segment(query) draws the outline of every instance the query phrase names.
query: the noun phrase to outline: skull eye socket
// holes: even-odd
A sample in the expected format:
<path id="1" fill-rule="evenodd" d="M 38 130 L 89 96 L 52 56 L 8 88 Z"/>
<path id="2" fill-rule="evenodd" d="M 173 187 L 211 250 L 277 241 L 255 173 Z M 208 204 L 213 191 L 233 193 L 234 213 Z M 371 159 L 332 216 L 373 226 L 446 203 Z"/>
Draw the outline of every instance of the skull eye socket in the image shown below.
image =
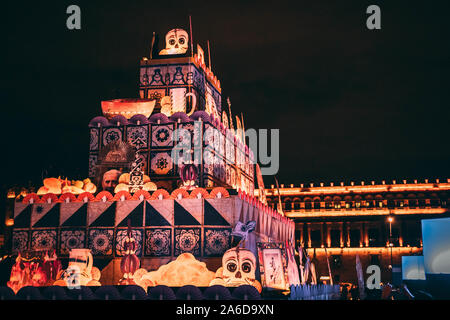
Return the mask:
<path id="1" fill-rule="evenodd" d="M 185 45 L 185 39 L 183 38 L 181 38 L 178 40 L 179 44 L 183 45 L 184 43 Z"/>
<path id="2" fill-rule="evenodd" d="M 227 267 L 228 271 L 233 272 L 235 272 L 237 268 L 237 265 L 233 262 L 231 262 L 227 264 Z"/>
<path id="3" fill-rule="evenodd" d="M 245 262 L 242 264 L 242 268 L 243 272 L 248 273 L 251 271 L 251 264 L 249 262 Z"/>
<path id="4" fill-rule="evenodd" d="M 175 40 L 174 39 L 170 39 L 169 42 L 170 45 L 175 45 Z"/>

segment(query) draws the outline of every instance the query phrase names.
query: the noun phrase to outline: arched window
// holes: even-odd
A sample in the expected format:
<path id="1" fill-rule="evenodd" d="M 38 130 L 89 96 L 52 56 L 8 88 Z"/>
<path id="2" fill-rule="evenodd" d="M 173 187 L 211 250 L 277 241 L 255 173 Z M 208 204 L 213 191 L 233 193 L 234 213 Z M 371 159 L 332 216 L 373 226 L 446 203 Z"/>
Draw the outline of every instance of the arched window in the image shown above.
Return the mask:
<path id="1" fill-rule="evenodd" d="M 365 198 L 365 204 L 366 208 L 370 208 L 369 209 L 373 208 L 375 204 L 374 203 L 374 197 L 371 195 L 366 195 Z"/>
<path id="2" fill-rule="evenodd" d="M 383 201 L 383 197 L 380 195 L 376 195 L 375 198 L 376 207 L 378 208 L 382 208 L 384 205 Z"/>
<path id="3" fill-rule="evenodd" d="M 285 208 L 283 208 L 287 211 L 291 211 L 292 209 L 292 202 L 290 198 L 287 198 L 284 202 L 284 204 Z"/>
<path id="4" fill-rule="evenodd" d="M 345 196 L 344 198 L 346 210 L 347 209 L 353 208 L 354 204 L 353 206 L 353 200 L 351 196 Z"/>
<path id="5" fill-rule="evenodd" d="M 320 197 L 315 197 L 314 200 L 314 209 L 320 209 L 320 204 L 321 200 Z"/>
<path id="6" fill-rule="evenodd" d="M 360 208 L 361 206 L 362 201 L 362 197 L 360 195 L 356 195 L 354 198 L 355 204 L 355 208 Z"/>
<path id="7" fill-rule="evenodd" d="M 336 195 L 333 199 L 334 207 L 336 209 L 340 209 L 341 207 L 341 197 L 337 196 Z"/>
<path id="8" fill-rule="evenodd" d="M 416 208 L 418 206 L 418 202 L 417 197 L 415 194 L 408 194 L 407 199 L 408 197 L 408 206 L 411 208 Z"/>
<path id="9" fill-rule="evenodd" d="M 432 208 L 436 208 L 440 206 L 440 199 L 436 193 L 432 193 L 430 196 L 430 204 Z"/>
<path id="10" fill-rule="evenodd" d="M 300 210 L 300 199 L 298 198 L 294 198 L 293 201 L 293 210 Z"/>
<path id="11" fill-rule="evenodd" d="M 312 199 L 307 197 L 305 198 L 304 199 L 305 205 L 305 209 L 307 210 L 311 210 L 312 208 Z"/>
<path id="12" fill-rule="evenodd" d="M 425 195 L 423 193 L 419 193 L 418 195 L 418 199 L 419 207 L 422 208 L 426 207 Z"/>
<path id="13" fill-rule="evenodd" d="M 325 208 L 328 209 L 332 209 L 333 207 L 333 201 L 331 197 L 329 196 L 328 196 L 324 198 L 325 204 Z"/>

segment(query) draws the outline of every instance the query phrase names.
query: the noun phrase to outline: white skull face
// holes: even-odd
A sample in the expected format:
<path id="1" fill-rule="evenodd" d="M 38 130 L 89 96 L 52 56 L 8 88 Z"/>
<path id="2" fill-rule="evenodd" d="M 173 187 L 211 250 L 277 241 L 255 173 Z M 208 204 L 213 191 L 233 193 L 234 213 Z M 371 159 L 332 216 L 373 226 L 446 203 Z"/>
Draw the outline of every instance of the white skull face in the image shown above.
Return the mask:
<path id="1" fill-rule="evenodd" d="M 256 259 L 254 255 L 250 250 L 239 248 L 233 248 L 226 251 L 224 255 L 222 260 L 223 272 L 223 279 L 227 286 L 237 286 L 249 284 L 252 285 L 255 279 Z"/>
<path id="2" fill-rule="evenodd" d="M 171 29 L 167 34 L 165 39 L 166 43 L 166 48 L 160 51 L 160 55 L 177 54 L 183 54 L 187 52 L 188 46 L 188 41 L 189 39 L 188 34 L 185 30 L 179 29 Z"/>

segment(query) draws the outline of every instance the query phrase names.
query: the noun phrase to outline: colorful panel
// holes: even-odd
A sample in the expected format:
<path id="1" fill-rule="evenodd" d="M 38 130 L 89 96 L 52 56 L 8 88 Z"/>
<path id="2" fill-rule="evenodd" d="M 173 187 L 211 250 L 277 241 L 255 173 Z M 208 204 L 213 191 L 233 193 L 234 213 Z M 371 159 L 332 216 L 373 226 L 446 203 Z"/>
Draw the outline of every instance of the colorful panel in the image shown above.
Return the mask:
<path id="1" fill-rule="evenodd" d="M 82 229 L 69 229 L 67 230 L 61 230 L 60 235 L 60 254 L 64 255 L 68 255 L 71 249 L 86 248 L 86 231 Z"/>
<path id="2" fill-rule="evenodd" d="M 187 84 L 184 78 L 184 75 L 182 71 L 182 67 L 176 67 L 176 71 L 173 76 L 173 78 L 170 84 Z"/>
<path id="3" fill-rule="evenodd" d="M 32 209 L 32 205 L 22 206 L 16 205 L 14 215 L 15 213 L 14 222 L 14 227 L 17 228 L 29 228 L 30 226 L 31 217 Z"/>
<path id="4" fill-rule="evenodd" d="M 172 174 L 174 165 L 170 153 L 166 152 L 152 152 L 151 154 L 151 158 L 150 173 L 152 174 L 159 175 L 163 175 Z"/>
<path id="5" fill-rule="evenodd" d="M 172 225 L 173 221 L 173 210 L 172 212 L 173 206 L 169 206 L 163 204 L 168 202 L 168 200 L 158 200 L 157 202 L 153 201 L 153 205 L 149 202 L 146 203 L 145 210 L 145 226 L 168 226 Z M 174 201 L 169 201 L 172 205 L 173 202 Z"/>
<path id="6" fill-rule="evenodd" d="M 38 249 L 56 249 L 57 237 L 57 231 L 55 230 L 37 230 L 32 232 L 31 245 L 31 249 L 35 250 Z"/>
<path id="7" fill-rule="evenodd" d="M 112 142 L 122 140 L 123 133 L 122 132 L 122 128 L 114 127 L 110 127 L 112 128 L 107 128 L 103 129 L 103 146 L 105 146 Z"/>
<path id="8" fill-rule="evenodd" d="M 175 245 L 175 250 L 174 255 L 177 256 L 182 253 L 188 252 L 196 256 L 200 256 L 201 230 L 200 228 L 175 228 L 175 235 L 174 239 Z"/>
<path id="9" fill-rule="evenodd" d="M 88 246 L 91 251 L 93 255 L 112 255 L 113 230 L 114 229 L 89 229 L 89 241 Z"/>
<path id="10" fill-rule="evenodd" d="M 154 69 L 154 71 L 151 75 L 150 83 L 149 84 L 153 86 L 160 85 L 166 85 L 164 81 L 163 77 L 161 74 L 161 69 L 157 68 L 159 69 Z M 144 72 L 149 73 L 149 70 L 147 69 L 144 70 L 146 71 Z M 143 80 L 145 80 L 145 77 L 143 73 Z M 148 80 L 148 77 L 147 78 Z"/>
<path id="11" fill-rule="evenodd" d="M 205 228 L 204 233 L 204 255 L 212 257 L 213 256 L 221 256 L 230 248 L 231 234 L 231 229 L 207 228 Z"/>
<path id="12" fill-rule="evenodd" d="M 203 172 L 210 175 L 213 175 L 214 171 L 214 154 L 209 150 L 205 149 L 203 153 L 204 154 L 203 169 L 204 167 Z"/>
<path id="13" fill-rule="evenodd" d="M 160 103 L 161 98 L 165 96 L 166 94 L 166 90 L 164 89 L 155 89 L 151 90 L 148 90 L 147 97 L 148 99 L 153 100 L 157 100 L 156 104 L 157 103 Z"/>
<path id="14" fill-rule="evenodd" d="M 108 202 L 90 202 L 88 208 L 89 225 L 95 227 L 111 227 L 115 226 L 115 216 L 116 206 L 117 202 L 112 202 L 106 201 Z"/>
<path id="15" fill-rule="evenodd" d="M 127 201 L 123 201 L 117 202 L 116 218 L 115 225 L 119 227 L 127 227 L 129 219 L 131 227 L 139 227 L 143 225 L 144 202 L 137 200 L 129 200 Z"/>
<path id="16" fill-rule="evenodd" d="M 188 206 L 187 209 L 176 200 L 174 202 L 174 224 L 177 225 L 200 225 L 201 221 L 201 208 L 200 209 L 200 213 L 198 209 L 199 208 L 192 207 L 194 206 Z M 191 200 L 186 204 L 192 203 L 192 199 L 188 199 L 186 200 Z M 200 202 L 196 199 L 194 199 L 195 202 Z M 186 203 L 186 201 L 183 202 Z"/>
<path id="17" fill-rule="evenodd" d="M 146 230 L 146 236 L 145 255 L 148 256 L 162 257 L 163 256 L 171 256 L 172 250 L 172 230 L 169 228 L 152 228 Z"/>
<path id="18" fill-rule="evenodd" d="M 35 228 L 39 228 L 58 227 L 60 218 L 60 203 L 54 203 L 50 204 L 46 203 L 41 204 L 37 204 L 33 205 L 33 209 L 31 219 L 31 226 Z"/>
<path id="19" fill-rule="evenodd" d="M 131 125 L 127 126 L 127 140 L 130 144 L 138 149 L 144 149 L 148 147 L 148 127 L 147 125 L 141 126 L 129 126 Z"/>
<path id="20" fill-rule="evenodd" d="M 128 232 L 127 229 L 120 229 L 116 231 L 115 253 L 116 256 L 124 256 L 125 247 L 124 246 L 126 237 Z M 143 234 L 143 230 L 141 229 L 132 229 L 131 233 L 135 241 L 136 247 L 135 255 L 137 256 L 141 256 L 142 254 Z"/>
<path id="21" fill-rule="evenodd" d="M 203 135 L 204 145 L 205 147 L 209 146 L 212 150 L 214 147 L 214 134 L 215 128 L 213 127 L 209 124 L 205 123 L 204 126 L 204 131 Z"/>
<path id="22" fill-rule="evenodd" d="M 202 133 L 201 131 L 202 127 L 201 122 L 192 122 L 194 123 L 190 123 L 180 124 L 179 127 L 190 132 L 191 145 L 194 147 L 200 147 L 202 142 Z M 183 142 L 181 138 L 177 141 Z M 183 137 L 184 139 L 184 134 Z"/>
<path id="23" fill-rule="evenodd" d="M 60 225 L 64 227 L 72 227 L 87 226 L 87 213 L 88 203 L 71 202 L 73 203 L 66 203 L 61 205 L 60 218 Z"/>
<path id="24" fill-rule="evenodd" d="M 209 201 L 205 199 L 204 202 L 204 225 L 228 226 L 230 225 L 226 219 L 219 213 L 219 211 L 215 209 L 213 205 L 211 205 Z M 213 200 L 211 201 L 217 202 L 217 200 Z"/>
<path id="25" fill-rule="evenodd" d="M 28 249 L 28 231 L 24 231 L 14 230 L 12 236 L 12 250 L 14 253 L 22 251 Z"/>
<path id="26" fill-rule="evenodd" d="M 99 139 L 100 133 L 98 128 L 90 128 L 90 141 L 89 150 L 92 151 L 98 151 L 99 149 Z"/>
<path id="27" fill-rule="evenodd" d="M 173 146 L 173 126 L 174 125 L 171 124 L 167 125 L 152 125 L 152 138 L 151 143 L 152 147 L 168 147 Z"/>
<path id="28" fill-rule="evenodd" d="M 88 173 L 89 177 L 95 177 L 97 174 L 97 167 L 98 155 L 92 154 L 90 155 L 89 156 L 89 169 Z"/>

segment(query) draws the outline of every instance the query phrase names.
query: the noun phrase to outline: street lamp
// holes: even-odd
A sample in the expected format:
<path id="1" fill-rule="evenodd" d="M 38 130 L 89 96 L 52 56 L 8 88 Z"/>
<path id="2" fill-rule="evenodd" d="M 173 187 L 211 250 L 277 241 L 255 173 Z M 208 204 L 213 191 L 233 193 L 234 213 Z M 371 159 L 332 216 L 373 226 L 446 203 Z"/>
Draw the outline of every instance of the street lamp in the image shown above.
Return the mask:
<path id="1" fill-rule="evenodd" d="M 391 283 L 393 279 L 393 262 L 392 249 L 393 245 L 392 240 L 392 223 L 394 220 L 393 216 L 389 216 L 387 220 L 388 220 L 389 224 L 389 238 L 390 256 L 390 263 L 389 267 L 391 271 Z"/>

